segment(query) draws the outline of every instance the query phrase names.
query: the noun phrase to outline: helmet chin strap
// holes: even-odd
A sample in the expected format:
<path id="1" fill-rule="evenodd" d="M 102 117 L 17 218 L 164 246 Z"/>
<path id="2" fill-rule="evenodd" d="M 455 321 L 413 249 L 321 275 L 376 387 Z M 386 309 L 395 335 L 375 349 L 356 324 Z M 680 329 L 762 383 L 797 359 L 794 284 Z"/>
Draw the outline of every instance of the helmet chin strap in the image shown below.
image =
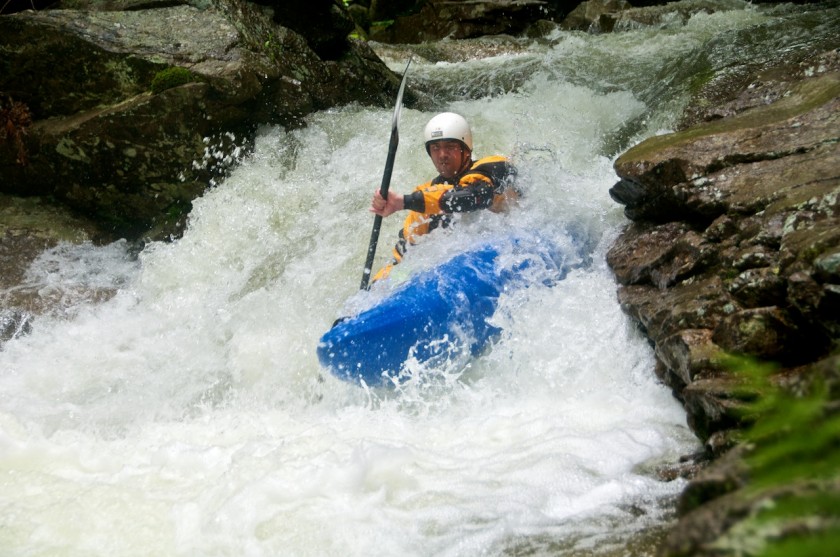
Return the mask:
<path id="1" fill-rule="evenodd" d="M 442 177 L 448 182 L 457 178 L 470 168 L 472 160 L 471 157 L 471 152 L 465 149 L 462 153 L 461 163 L 457 171 L 451 176 L 445 177 L 441 173 L 440 176 Z"/>
<path id="2" fill-rule="evenodd" d="M 462 149 L 462 157 L 461 166 L 457 174 L 460 174 L 469 168 L 470 164 L 472 161 L 472 155 L 471 150 L 467 149 Z"/>

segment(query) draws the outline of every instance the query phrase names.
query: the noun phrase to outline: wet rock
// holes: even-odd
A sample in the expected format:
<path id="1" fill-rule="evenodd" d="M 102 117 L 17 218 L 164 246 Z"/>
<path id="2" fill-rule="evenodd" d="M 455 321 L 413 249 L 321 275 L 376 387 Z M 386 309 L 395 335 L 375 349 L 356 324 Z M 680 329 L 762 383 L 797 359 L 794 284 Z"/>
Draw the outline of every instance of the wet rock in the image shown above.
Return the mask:
<path id="1" fill-rule="evenodd" d="M 727 284 L 727 290 L 744 308 L 755 308 L 770 305 L 776 301 L 784 298 L 786 293 L 786 282 L 779 277 L 778 269 L 765 267 L 749 269 L 737 275 L 732 281 Z"/>
<path id="2" fill-rule="evenodd" d="M 711 433 L 704 443 L 704 448 L 706 453 L 710 459 L 717 459 L 732 449 L 738 446 L 742 439 L 741 431 L 738 429 L 730 429 L 728 430 L 719 430 Z"/>
<path id="3" fill-rule="evenodd" d="M 657 477 L 662 481 L 672 481 L 678 478 L 687 479 L 691 479 L 695 477 L 708 465 L 709 461 L 707 455 L 702 452 L 681 456 L 678 462 L 665 464 L 657 468 L 655 472 Z"/>
<path id="4" fill-rule="evenodd" d="M 713 341 L 725 351 L 760 358 L 766 360 L 789 362 L 800 354 L 801 344 L 804 340 L 797 327 L 787 312 L 775 306 L 741 310 L 724 317 L 714 330 Z"/>
<path id="5" fill-rule="evenodd" d="M 659 550 L 660 555 L 737 555 L 745 542 L 744 520 L 788 497 L 808 497 L 822 489 L 836 490 L 838 486 L 797 482 L 781 487 L 749 489 L 740 431 L 755 419 L 751 403 L 763 395 L 732 368 L 726 355 L 735 354 L 775 363 L 772 383 L 801 396 L 827 385 L 832 406 L 840 396 L 838 356 L 840 333 L 840 124 L 840 69 L 803 72 L 795 79 L 779 73 L 784 83 L 773 85 L 768 73 L 762 74 L 762 90 L 780 93 L 759 98 L 752 87 L 744 86 L 743 95 L 731 95 L 720 111 L 705 107 L 712 119 L 677 132 L 652 138 L 624 153 L 614 164 L 620 180 L 609 192 L 633 222 L 610 249 L 607 259 L 619 283 L 620 306 L 642 327 L 654 347 L 657 359 L 656 373 L 685 406 L 689 426 L 704 441 L 707 454 L 717 460 L 693 479 L 679 501 L 680 521 Z M 828 526 L 815 518 L 806 527 L 802 521 L 779 523 L 780 531 L 815 532 Z M 836 52 L 814 57 L 834 61 Z"/>
<path id="6" fill-rule="evenodd" d="M 788 277 L 788 292 L 787 301 L 797 312 L 798 317 L 809 327 L 812 342 L 816 342 L 824 346 L 837 348 L 840 337 L 840 286 L 831 283 L 820 284 L 807 272 L 796 272 Z"/>
<path id="7" fill-rule="evenodd" d="M 684 556 L 761 555 L 766 548 L 765 543 L 768 539 L 775 541 L 796 538 L 804 541 L 799 547 L 809 545 L 807 540 L 825 539 L 836 531 L 836 518 L 810 510 L 801 510 L 797 514 L 788 507 L 788 516 L 770 517 L 769 510 L 789 502 L 795 505 L 803 501 L 834 500 L 840 493 L 840 481 L 801 481 L 787 485 L 761 490 L 742 488 L 714 497 L 716 488 L 727 489 L 727 477 L 723 476 L 720 484 L 712 484 L 708 493 L 712 498 L 680 517 L 680 527 L 671 531 L 659 547 L 657 556 Z M 761 513 L 766 513 L 762 520 L 755 517 Z"/>
<path id="8" fill-rule="evenodd" d="M 353 20 L 345 9 L 342 2 L 334 0 L 311 0 L 304 3 L 279 0 L 256 0 L 256 3 L 271 7 L 273 14 L 273 21 L 284 27 L 289 28 L 304 37 L 312 50 L 323 60 L 338 60 L 348 49 L 348 36 L 355 26 Z"/>
<path id="9" fill-rule="evenodd" d="M 707 546 L 712 544 L 732 526 L 749 513 L 750 507 L 749 502 L 742 501 L 739 493 L 730 493 L 711 500 L 701 507 L 681 518 L 681 526 L 679 530 L 673 529 L 658 548 L 658 555 L 664 556 L 712 555 L 712 548 Z"/>
<path id="10" fill-rule="evenodd" d="M 743 456 L 747 451 L 743 446 L 727 453 L 699 472 L 680 495 L 677 506 L 678 513 L 684 516 L 712 500 L 733 492 L 746 485 L 748 478 L 748 469 L 743 460 Z"/>
<path id="11" fill-rule="evenodd" d="M 798 366 L 823 356 L 836 342 L 838 326 L 837 251 L 840 247 L 840 148 L 837 109 L 840 105 L 840 72 L 820 75 L 799 85 L 795 93 L 770 106 L 757 108 L 725 120 L 645 141 L 618 158 L 615 168 L 622 179 L 614 188 L 618 198 L 633 208 L 625 212 L 636 220 L 608 252 L 607 260 L 621 286 L 618 297 L 623 309 L 641 324 L 655 346 L 669 384 L 678 388 L 677 396 L 690 407 L 691 422 L 702 439 L 736 423 L 728 418 L 726 397 L 713 396 L 695 384 L 722 370 L 710 364 L 707 348 Z M 795 122 L 796 138 L 779 131 L 790 130 Z M 635 185 L 631 196 L 622 187 L 628 183 Z"/>
<path id="12" fill-rule="evenodd" d="M 822 282 L 827 282 L 840 284 L 840 248 L 835 248 L 823 254 L 819 258 L 814 261 L 814 266 L 817 278 Z"/>
<path id="13" fill-rule="evenodd" d="M 652 286 L 640 285 L 630 285 L 619 289 L 618 298 L 622 309 L 639 322 L 647 334 L 655 343 L 666 337 L 687 329 L 714 329 L 725 316 L 738 310 L 739 306 L 724 289 L 722 281 L 716 276 L 707 276 L 696 280 L 686 281 L 664 290 Z"/>
<path id="14" fill-rule="evenodd" d="M 763 66 L 757 68 L 746 63 L 740 68 L 730 68 L 728 72 L 704 83 L 694 95 L 692 101 L 682 117 L 679 128 L 683 129 L 705 121 L 728 118 L 754 108 L 771 104 L 790 94 L 790 90 L 803 80 L 817 75 L 840 71 L 840 53 L 835 49 L 837 45 L 817 43 L 811 47 L 800 50 L 790 49 L 782 56 L 766 61 Z"/>
<path id="15" fill-rule="evenodd" d="M 712 0 L 707 1 L 678 2 L 653 2 L 653 4 L 665 4 L 663 5 L 643 6 L 644 2 L 630 2 L 635 5 L 624 8 L 614 15 L 612 29 L 618 31 L 648 27 L 664 27 L 668 25 L 683 24 L 689 20 L 693 15 L 700 13 L 710 14 L 727 9 L 726 5 Z"/>
<path id="16" fill-rule="evenodd" d="M 527 46 L 511 37 L 495 36 L 491 37 L 481 37 L 465 41 L 428 42 L 416 45 L 378 43 L 374 43 L 375 50 L 381 57 L 406 61 L 409 55 L 432 63 L 441 62 L 456 63 L 485 58 L 522 53 L 526 52 Z"/>
<path id="17" fill-rule="evenodd" d="M 46 249 L 54 247 L 60 243 L 107 242 L 110 238 L 99 233 L 95 224 L 50 201 L 36 197 L 20 198 L 0 194 L 0 350 L 3 343 L 11 339 L 28 334 L 31 330 L 36 317 L 54 305 L 47 292 L 41 290 L 40 285 L 33 287 L 26 284 L 26 276 L 32 262 Z"/>
<path id="18" fill-rule="evenodd" d="M 54 246 L 60 242 L 80 243 L 86 241 L 109 242 L 109 237 L 99 235 L 95 223 L 72 213 L 65 208 L 48 200 L 35 197 L 21 198 L 0 194 L 0 291 L 6 291 L 20 284 L 26 269 L 31 261 L 45 249 Z"/>
<path id="19" fill-rule="evenodd" d="M 746 424 L 745 417 L 748 413 L 748 402 L 754 397 L 754 393 L 748 393 L 741 390 L 744 384 L 740 378 L 720 376 L 715 377 L 695 379 L 684 388 L 680 394 L 686 411 L 688 424 L 701 440 L 706 440 L 715 432 L 741 427 Z"/>
<path id="20" fill-rule="evenodd" d="M 84 0 L 66 1 L 64 5 L 82 8 L 26 12 L 0 17 L 0 91 L 29 108 L 34 121 L 22 134 L 27 163 L 21 165 L 19 153 L 7 142 L 0 145 L 1 193 L 50 196 L 97 221 L 103 231 L 134 238 L 150 235 L 161 239 L 181 230 L 193 199 L 248 152 L 256 125 L 268 122 L 295 127 L 308 112 L 352 102 L 390 106 L 400 81 L 364 43 L 347 40 L 342 6 L 329 1 L 307 6 L 309 17 L 323 15 L 316 30 L 295 19 L 297 26 L 316 35 L 310 39 L 274 21 L 272 13 L 286 21 L 297 12 L 271 12 L 242 0 L 219 0 L 195 6 L 180 2 L 150 3 L 115 2 L 86 4 Z M 407 103 L 416 97 L 409 91 Z"/>
<path id="21" fill-rule="evenodd" d="M 548 8 L 547 3 L 541 0 L 474 0 L 466 1 L 434 0 L 421 4 L 419 11 L 396 18 L 390 25 L 378 28 L 372 27 L 369 37 L 373 40 L 385 43 L 411 44 L 444 39 L 463 39 L 488 35 L 507 34 L 514 35 L 522 33 L 530 24 L 544 17 Z"/>
<path id="22" fill-rule="evenodd" d="M 699 378 L 713 376 L 725 370 L 722 360 L 723 353 L 721 349 L 712 339 L 713 331 L 709 329 L 685 329 L 666 337 L 656 345 L 656 355 L 669 371 L 677 376 L 683 386 L 690 384 Z"/>
<path id="23" fill-rule="evenodd" d="M 738 210 L 754 212 L 773 205 L 783 198 L 785 204 L 838 183 L 838 131 L 840 127 L 840 72 L 804 82 L 787 97 L 772 105 L 754 109 L 731 118 L 700 125 L 685 131 L 650 138 L 621 155 L 614 164 L 621 181 L 613 187 L 629 218 L 666 222 L 683 218 L 709 223 L 722 214 Z M 629 181 L 637 192 L 632 198 L 620 195 Z M 772 162 L 793 155 L 792 167 L 779 163 L 776 169 Z M 811 154 L 805 159 L 797 159 L 802 154 Z M 771 163 L 767 168 L 761 163 Z"/>
<path id="24" fill-rule="evenodd" d="M 632 8 L 631 3 L 626 0 L 586 0 L 578 5 L 575 9 L 571 11 L 561 23 L 560 28 L 568 30 L 577 30 L 595 33 L 612 31 L 618 18 L 617 13 Z"/>
<path id="25" fill-rule="evenodd" d="M 607 255 L 607 260 L 621 284 L 651 283 L 660 288 L 664 288 L 675 284 L 684 277 L 700 272 L 714 262 L 716 252 L 703 237 L 695 232 L 686 223 L 668 223 L 654 229 L 643 227 L 632 227 L 624 234 L 622 243 L 614 245 Z"/>
<path id="26" fill-rule="evenodd" d="M 8 341 L 29 334 L 32 328 L 31 322 L 32 318 L 31 314 L 18 309 L 8 309 L 0 308 L 0 350 L 2 350 L 3 344 Z"/>

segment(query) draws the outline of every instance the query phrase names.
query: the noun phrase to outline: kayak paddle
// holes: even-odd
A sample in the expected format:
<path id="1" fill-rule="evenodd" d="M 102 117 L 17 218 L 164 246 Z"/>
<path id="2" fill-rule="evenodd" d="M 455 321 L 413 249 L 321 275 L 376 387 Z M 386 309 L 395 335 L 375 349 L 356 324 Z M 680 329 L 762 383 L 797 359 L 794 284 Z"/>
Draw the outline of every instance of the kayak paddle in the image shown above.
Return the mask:
<path id="1" fill-rule="evenodd" d="M 383 198 L 387 199 L 388 191 L 396 153 L 399 141 L 398 126 L 398 122 L 401 109 L 407 74 L 412 58 L 409 57 L 398 92 L 392 123 L 391 133 L 388 154 L 380 188 L 380 193 Z M 380 215 L 375 216 L 368 249 L 367 256 L 362 279 L 360 289 L 364 290 L 368 288 L 370 276 L 378 241 L 382 219 Z"/>

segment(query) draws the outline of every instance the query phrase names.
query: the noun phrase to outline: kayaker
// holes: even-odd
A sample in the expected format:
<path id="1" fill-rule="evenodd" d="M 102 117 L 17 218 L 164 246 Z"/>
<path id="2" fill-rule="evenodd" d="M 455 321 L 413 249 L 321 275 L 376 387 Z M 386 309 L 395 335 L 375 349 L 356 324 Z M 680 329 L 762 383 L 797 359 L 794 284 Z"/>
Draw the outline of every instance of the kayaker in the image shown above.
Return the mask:
<path id="1" fill-rule="evenodd" d="M 507 158 L 500 156 L 488 156 L 473 162 L 472 157 L 473 143 L 471 129 L 465 118 L 455 113 L 447 112 L 434 116 L 424 128 L 425 148 L 439 174 L 433 179 L 418 186 L 409 194 L 388 193 L 387 200 L 382 197 L 378 188 L 374 193 L 370 209 L 373 213 L 386 217 L 400 210 L 409 210 L 399 235 L 399 239 L 393 251 L 393 261 L 374 276 L 374 281 L 386 278 L 392 267 L 400 262 L 408 245 L 413 244 L 418 236 L 426 234 L 435 229 L 448 226 L 454 213 L 468 212 L 485 209 L 497 212 L 505 210 L 508 204 L 519 195 L 514 185 L 516 170 Z"/>

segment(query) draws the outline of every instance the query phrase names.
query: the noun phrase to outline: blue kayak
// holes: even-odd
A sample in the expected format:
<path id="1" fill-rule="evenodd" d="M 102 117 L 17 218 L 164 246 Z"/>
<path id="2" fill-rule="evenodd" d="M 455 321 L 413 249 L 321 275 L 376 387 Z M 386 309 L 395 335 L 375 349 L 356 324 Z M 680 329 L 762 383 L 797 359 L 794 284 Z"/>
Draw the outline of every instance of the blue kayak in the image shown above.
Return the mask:
<path id="1" fill-rule="evenodd" d="M 479 355 L 501 331 L 488 321 L 495 314 L 501 292 L 540 283 L 549 284 L 562 278 L 566 270 L 567 257 L 554 243 L 535 235 L 522 235 L 491 242 L 483 242 L 437 266 L 414 275 L 371 308 L 338 322 L 321 337 L 317 350 L 320 363 L 338 378 L 371 386 L 394 383 L 408 360 L 432 367 L 456 358 Z"/>

